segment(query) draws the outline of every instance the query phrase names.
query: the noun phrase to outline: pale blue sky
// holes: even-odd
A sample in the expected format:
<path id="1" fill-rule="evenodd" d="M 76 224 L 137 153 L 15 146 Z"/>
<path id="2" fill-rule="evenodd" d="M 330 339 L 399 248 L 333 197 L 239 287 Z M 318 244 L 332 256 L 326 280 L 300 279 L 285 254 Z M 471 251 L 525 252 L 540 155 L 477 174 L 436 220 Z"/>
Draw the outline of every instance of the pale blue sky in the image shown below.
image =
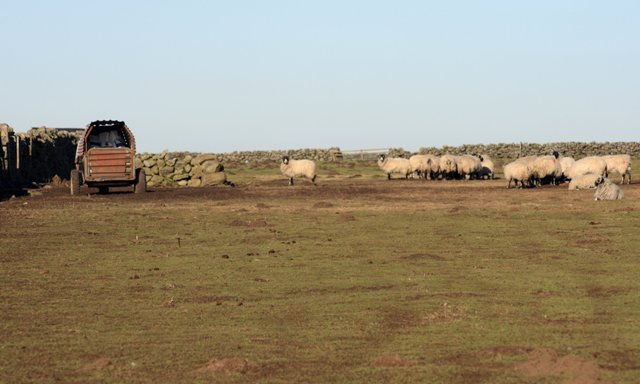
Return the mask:
<path id="1" fill-rule="evenodd" d="M 30 1 L 0 0 L 1 29 L 0 36 L 0 119 L 22 132 L 33 126 L 80 127 L 95 119 L 124 119 L 136 134 L 139 151 L 159 152 L 163 149 L 216 152 L 242 150 L 340 146 L 344 149 L 432 146 L 503 142 L 606 141 L 639 141 L 640 131 L 640 1 L 276 1 Z"/>

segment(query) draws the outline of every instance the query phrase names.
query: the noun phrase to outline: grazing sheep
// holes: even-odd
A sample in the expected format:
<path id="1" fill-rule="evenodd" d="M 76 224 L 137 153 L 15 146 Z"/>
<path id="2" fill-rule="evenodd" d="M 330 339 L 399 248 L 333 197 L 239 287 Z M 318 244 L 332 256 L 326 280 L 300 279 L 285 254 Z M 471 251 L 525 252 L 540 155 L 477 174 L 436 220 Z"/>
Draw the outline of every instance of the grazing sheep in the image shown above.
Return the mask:
<path id="1" fill-rule="evenodd" d="M 457 157 L 456 161 L 457 165 L 457 172 L 459 176 L 467 180 L 473 178 L 482 168 L 481 161 L 478 157 L 470 155 L 463 155 Z"/>
<path id="2" fill-rule="evenodd" d="M 440 172 L 440 160 L 437 156 L 433 155 L 427 154 L 428 160 L 427 159 L 428 166 L 426 170 L 426 175 L 427 179 L 432 180 L 433 180 L 437 179 L 438 175 Z"/>
<path id="3" fill-rule="evenodd" d="M 631 155 L 621 154 L 623 155 L 610 155 L 602 156 L 606 163 L 607 167 L 607 172 L 616 172 L 620 174 L 622 178 L 621 184 L 624 184 L 625 176 L 627 176 L 627 184 L 630 184 L 631 174 Z"/>
<path id="4" fill-rule="evenodd" d="M 440 171 L 443 179 L 450 179 L 454 177 L 457 171 L 457 156 L 447 154 L 440 157 Z"/>
<path id="5" fill-rule="evenodd" d="M 567 178 L 572 179 L 579 176 L 584 174 L 591 173 L 607 177 L 607 166 L 605 161 L 603 158 L 596 156 L 589 156 L 576 161 L 567 171 L 566 174 Z"/>
<path id="6" fill-rule="evenodd" d="M 514 181 L 515 183 L 515 187 L 517 188 L 519 180 L 521 184 L 521 188 L 525 188 L 525 180 L 528 184 L 532 176 L 531 166 L 525 161 L 519 161 L 517 160 L 503 166 L 504 176 L 508 181 L 507 189 L 510 188 L 511 182 Z"/>
<path id="7" fill-rule="evenodd" d="M 484 179 L 486 175 L 487 179 L 494 179 L 494 164 L 490 157 L 487 155 L 480 155 L 481 166 L 481 170 L 477 173 L 478 178 Z"/>
<path id="8" fill-rule="evenodd" d="M 571 190 L 588 189 L 592 189 L 596 188 L 596 181 L 602 176 L 591 173 L 586 174 L 577 176 L 573 178 L 569 183 L 568 189 Z"/>
<path id="9" fill-rule="evenodd" d="M 311 181 L 315 186 L 316 174 L 316 166 L 315 162 L 306 159 L 296 160 L 290 160 L 288 155 L 287 157 L 286 155 L 282 157 L 282 162 L 280 166 L 280 169 L 283 175 L 289 178 L 289 185 L 293 186 L 294 182 L 293 181 L 294 177 L 305 177 L 311 180 Z"/>
<path id="10" fill-rule="evenodd" d="M 621 199 L 625 196 L 619 186 L 615 184 L 605 177 L 599 177 L 596 182 L 597 188 L 594 195 L 595 200 L 614 200 Z"/>
<path id="11" fill-rule="evenodd" d="M 558 160 L 559 156 L 558 152 L 554 151 L 552 156 L 541 156 L 536 158 L 533 162 L 532 169 L 532 173 L 534 180 L 537 185 L 541 185 L 544 178 L 551 178 L 551 184 L 556 186 L 556 179 L 561 177 L 562 173 L 560 163 Z"/>
<path id="12" fill-rule="evenodd" d="M 571 157 L 561 157 L 560 159 L 560 163 L 562 175 L 562 180 L 564 181 L 567 177 L 567 170 L 575 163 L 575 159 Z"/>
<path id="13" fill-rule="evenodd" d="M 439 160 L 436 156 L 427 154 L 428 155 L 415 155 L 408 158 L 412 168 L 412 173 L 416 174 L 420 178 L 424 178 L 432 180 L 439 170 Z"/>
<path id="14" fill-rule="evenodd" d="M 387 174 L 388 180 L 391 180 L 391 173 L 398 173 L 404 175 L 407 179 L 412 172 L 411 164 L 408 159 L 400 158 L 387 158 L 384 154 L 380 154 L 377 162 L 379 167 Z"/>

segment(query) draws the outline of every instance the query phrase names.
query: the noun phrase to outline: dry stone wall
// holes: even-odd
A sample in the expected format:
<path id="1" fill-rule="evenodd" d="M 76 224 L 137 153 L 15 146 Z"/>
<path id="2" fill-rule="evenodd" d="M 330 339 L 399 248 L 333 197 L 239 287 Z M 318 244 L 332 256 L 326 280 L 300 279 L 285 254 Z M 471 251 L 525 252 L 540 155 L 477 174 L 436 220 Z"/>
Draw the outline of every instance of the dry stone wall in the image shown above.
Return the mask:
<path id="1" fill-rule="evenodd" d="M 424 147 L 419 149 L 419 154 L 432 154 L 440 156 L 448 153 L 453 155 L 470 154 L 487 154 L 494 158 L 505 159 L 513 159 L 525 156 L 550 154 L 554 151 L 558 151 L 563 156 L 573 157 L 577 159 L 588 156 L 597 156 L 613 154 L 628 154 L 635 158 L 640 157 L 640 142 L 592 142 L 588 143 L 580 142 L 559 142 L 555 143 L 538 144 L 532 143 L 521 143 L 477 145 L 448 146 L 438 147 Z"/>

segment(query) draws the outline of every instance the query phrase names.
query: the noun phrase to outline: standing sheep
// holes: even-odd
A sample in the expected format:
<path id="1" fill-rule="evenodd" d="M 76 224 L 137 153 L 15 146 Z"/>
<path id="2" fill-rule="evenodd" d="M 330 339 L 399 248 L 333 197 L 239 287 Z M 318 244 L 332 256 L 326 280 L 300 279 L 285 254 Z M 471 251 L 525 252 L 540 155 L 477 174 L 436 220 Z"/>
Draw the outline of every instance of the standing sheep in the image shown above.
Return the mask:
<path id="1" fill-rule="evenodd" d="M 602 156 L 606 163 L 607 167 L 607 172 L 616 172 L 620 174 L 622 178 L 621 184 L 624 184 L 625 176 L 627 176 L 627 184 L 630 184 L 631 174 L 631 155 L 621 154 L 623 155 L 610 155 Z"/>
<path id="2" fill-rule="evenodd" d="M 564 182 L 567 177 L 567 172 L 570 167 L 575 163 L 575 159 L 571 157 L 563 157 L 560 159 L 560 163 L 562 175 L 562 181 Z"/>
<path id="3" fill-rule="evenodd" d="M 457 157 L 452 155 L 447 154 L 440 157 L 440 171 L 443 179 L 450 179 L 454 177 L 457 171 Z"/>
<path id="4" fill-rule="evenodd" d="M 609 180 L 605 177 L 599 177 L 596 182 L 597 188 L 594 195 L 595 200 L 612 200 L 623 199 L 624 195 L 620 187 Z"/>
<path id="5" fill-rule="evenodd" d="M 412 175 L 416 175 L 420 178 L 425 178 L 426 171 L 427 165 L 428 167 L 427 161 L 427 157 L 424 155 L 414 155 L 409 158 L 409 160 L 411 167 Z"/>
<path id="6" fill-rule="evenodd" d="M 486 175 L 487 179 L 494 179 L 494 164 L 490 157 L 487 155 L 480 155 L 481 167 L 481 169 L 477 174 L 478 177 L 484 179 Z"/>
<path id="7" fill-rule="evenodd" d="M 562 174 L 562 171 L 560 163 L 558 159 L 560 154 L 556 151 L 554 151 L 552 156 L 542 156 L 538 157 L 533 161 L 532 172 L 534 180 L 537 185 L 541 185 L 545 178 L 550 178 L 552 185 L 556 185 L 556 179 L 560 178 Z"/>
<path id="8" fill-rule="evenodd" d="M 575 177 L 589 173 L 591 173 L 607 177 L 607 165 L 604 159 L 600 157 L 596 156 L 589 156 L 576 161 L 567 171 L 567 178 L 572 179 Z"/>
<path id="9" fill-rule="evenodd" d="M 388 180 L 391 180 L 391 173 L 399 173 L 405 176 L 407 179 L 412 172 L 411 164 L 408 159 L 400 158 L 387 158 L 384 154 L 380 154 L 377 162 L 379 167 L 387 174 Z"/>
<path id="10" fill-rule="evenodd" d="M 282 162 L 280 165 L 280 169 L 283 175 L 289 178 L 289 184 L 291 187 L 294 183 L 293 181 L 294 177 L 304 177 L 310 179 L 313 184 L 316 185 L 315 181 L 316 179 L 316 165 L 314 161 L 309 160 L 305 159 L 297 160 L 290 160 L 288 155 L 287 157 L 286 155 L 282 157 Z"/>
<path id="11" fill-rule="evenodd" d="M 517 160 L 503 166 L 504 176 L 508 181 L 507 189 L 509 189 L 512 181 L 516 182 L 515 183 L 515 187 L 517 188 L 519 180 L 521 184 L 521 188 L 525 188 L 525 180 L 528 184 L 532 176 L 531 166 L 525 161 L 519 161 Z"/>
<path id="12" fill-rule="evenodd" d="M 470 155 L 462 155 L 457 158 L 457 173 L 464 179 L 469 180 L 477 175 L 477 174 L 482 168 L 481 161 L 478 157 Z"/>

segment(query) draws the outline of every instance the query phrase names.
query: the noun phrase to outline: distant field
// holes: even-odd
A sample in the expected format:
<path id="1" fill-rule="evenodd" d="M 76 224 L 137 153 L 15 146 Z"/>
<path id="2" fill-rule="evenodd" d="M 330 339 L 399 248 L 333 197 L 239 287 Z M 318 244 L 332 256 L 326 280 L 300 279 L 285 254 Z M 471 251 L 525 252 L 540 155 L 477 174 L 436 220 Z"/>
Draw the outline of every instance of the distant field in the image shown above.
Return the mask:
<path id="1" fill-rule="evenodd" d="M 0 201 L 0 383 L 72 382 L 77 383 L 200 383 L 378 382 L 465 383 L 637 383 L 640 376 L 640 184 L 623 185 L 625 200 L 595 203 L 592 191 L 568 191 L 565 186 L 507 191 L 504 181 L 456 181 L 386 180 L 373 163 L 346 162 L 322 164 L 317 188 L 304 180 L 289 188 L 274 163 L 257 166 L 225 164 L 228 176 L 238 187 L 190 189 L 157 188 L 144 195 L 122 194 L 70 196 L 65 188 L 45 189 L 43 195 Z"/>

